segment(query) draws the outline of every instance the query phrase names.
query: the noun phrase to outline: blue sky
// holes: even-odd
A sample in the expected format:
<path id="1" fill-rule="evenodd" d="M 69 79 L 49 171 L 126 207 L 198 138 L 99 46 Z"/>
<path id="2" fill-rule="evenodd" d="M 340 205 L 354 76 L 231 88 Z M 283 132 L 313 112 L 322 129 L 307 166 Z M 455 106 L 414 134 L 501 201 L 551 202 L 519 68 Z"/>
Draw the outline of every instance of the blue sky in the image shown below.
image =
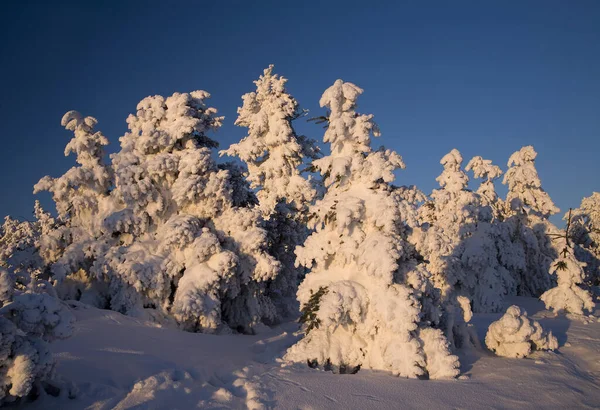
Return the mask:
<path id="1" fill-rule="evenodd" d="M 600 2 L 596 1 L 454 1 L 361 2 L 343 1 L 310 2 L 260 1 L 92 2 L 5 2 L 0 13 L 1 90 L 0 111 L 0 214 L 31 218 L 34 183 L 46 174 L 58 176 L 76 163 L 62 154 L 71 134 L 59 125 L 64 112 L 74 109 L 99 119 L 98 127 L 111 141 L 109 152 L 118 151 L 118 139 L 126 130 L 125 120 L 144 96 L 205 89 L 214 96 L 210 101 L 227 119 L 216 137 L 224 148 L 244 136 L 244 129 L 233 125 L 242 94 L 253 90 L 253 82 L 268 64 L 275 63 L 276 71 L 289 79 L 288 88 L 303 107 L 320 116 L 319 95 L 338 78 L 353 82 L 366 90 L 359 102 L 360 112 L 373 113 L 383 132 L 377 143 L 397 150 L 404 158 L 408 169 L 399 173 L 398 184 L 415 184 L 428 193 L 436 186 L 435 177 L 442 171 L 438 160 L 453 147 L 459 149 L 466 160 L 478 154 L 505 168 L 508 157 L 522 146 L 532 144 L 539 153 L 537 163 L 543 186 L 563 211 L 578 205 L 582 197 L 600 189 Z M 299 131 L 320 140 L 324 129 L 301 120 L 296 123 Z M 46 204 L 50 204 L 48 195 L 37 195 Z"/>

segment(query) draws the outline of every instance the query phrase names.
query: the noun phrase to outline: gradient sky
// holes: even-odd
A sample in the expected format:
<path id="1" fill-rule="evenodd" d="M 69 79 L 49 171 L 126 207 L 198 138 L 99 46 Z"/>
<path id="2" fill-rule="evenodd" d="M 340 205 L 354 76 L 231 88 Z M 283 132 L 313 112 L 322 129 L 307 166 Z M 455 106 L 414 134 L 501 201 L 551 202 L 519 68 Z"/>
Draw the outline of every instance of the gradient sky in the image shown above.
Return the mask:
<path id="1" fill-rule="evenodd" d="M 246 130 L 233 125 L 242 94 L 253 90 L 253 81 L 273 62 L 276 72 L 288 78 L 288 89 L 313 116 L 323 113 L 317 105 L 322 92 L 338 78 L 355 83 L 366 91 L 359 100 L 359 112 L 374 114 L 383 134 L 375 143 L 394 149 L 403 156 L 408 168 L 399 173 L 398 184 L 415 184 L 428 193 L 436 186 L 435 178 L 442 171 L 438 160 L 453 147 L 459 149 L 466 161 L 476 154 L 491 159 L 505 170 L 508 157 L 522 146 L 532 144 L 538 152 L 537 166 L 544 187 L 562 211 L 579 205 L 581 198 L 600 188 L 600 1 L 410 1 L 404 2 L 354 1 L 277 1 L 72 2 L 3 2 L 0 9 L 0 93 L 0 216 L 8 214 L 30 219 L 34 200 L 31 187 L 44 175 L 58 176 L 75 164 L 73 157 L 64 158 L 63 150 L 71 135 L 59 125 L 62 115 L 71 108 L 99 119 L 98 128 L 110 139 L 109 153 L 118 150 L 118 139 L 126 130 L 125 119 L 144 96 L 205 89 L 214 96 L 208 102 L 227 118 L 216 137 L 224 148 L 243 137 Z M 321 141 L 323 128 L 298 120 L 297 130 Z M 49 207 L 49 194 L 37 196 Z"/>

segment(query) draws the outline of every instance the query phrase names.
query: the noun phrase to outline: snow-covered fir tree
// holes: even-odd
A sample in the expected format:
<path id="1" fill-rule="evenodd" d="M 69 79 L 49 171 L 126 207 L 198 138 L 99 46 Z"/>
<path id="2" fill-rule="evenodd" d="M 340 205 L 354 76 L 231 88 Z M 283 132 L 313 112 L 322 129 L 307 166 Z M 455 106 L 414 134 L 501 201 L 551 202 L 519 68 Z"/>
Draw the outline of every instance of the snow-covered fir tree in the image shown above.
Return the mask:
<path id="1" fill-rule="evenodd" d="M 491 207 L 494 217 L 497 219 L 503 208 L 502 203 L 495 190 L 494 181 L 502 175 L 502 170 L 497 166 L 492 164 L 491 160 L 484 159 L 480 156 L 475 156 L 470 160 L 465 168 L 466 171 L 473 171 L 474 177 L 483 180 L 478 188 L 476 192 L 480 197 L 483 204 Z"/>
<path id="2" fill-rule="evenodd" d="M 56 178 L 48 176 L 41 179 L 34 187 L 34 193 L 42 191 L 48 191 L 52 193 L 59 217 L 72 219 L 77 226 L 87 227 L 97 222 L 100 219 L 93 217 L 102 211 L 102 197 L 108 194 L 112 183 L 110 168 L 103 163 L 104 151 L 103 147 L 108 145 L 108 140 L 101 132 L 93 130 L 98 121 L 92 117 L 84 117 L 76 111 L 69 111 L 63 116 L 61 123 L 66 129 L 71 131 L 75 134 L 65 148 L 65 157 L 74 152 L 78 166 L 70 168 L 63 176 Z"/>
<path id="3" fill-rule="evenodd" d="M 503 181 L 508 187 L 508 192 L 506 201 L 514 212 L 525 212 L 529 215 L 533 214 L 546 218 L 560 211 L 554 204 L 549 195 L 543 190 L 539 176 L 535 167 L 535 160 L 537 153 L 532 146 L 525 146 L 510 156 L 507 164 L 509 168 L 505 174 Z"/>
<path id="4" fill-rule="evenodd" d="M 560 234 L 560 230 L 548 220 L 549 216 L 559 211 L 543 188 L 534 163 L 537 154 L 532 146 L 526 146 L 511 155 L 508 162 L 509 169 L 505 174 L 503 181 L 508 187 L 505 210 L 504 223 L 500 224 L 501 231 L 499 237 L 500 260 L 503 265 L 511 274 L 516 281 L 518 294 L 524 296 L 539 296 L 553 285 L 552 277 L 548 273 L 553 260 L 557 257 L 559 249 L 552 241 L 552 236 Z"/>
<path id="5" fill-rule="evenodd" d="M 432 281 L 446 300 L 460 279 L 475 279 L 466 277 L 461 278 L 463 273 L 460 260 L 462 240 L 470 235 L 475 229 L 477 222 L 480 218 L 477 214 L 480 207 L 478 197 L 471 192 L 467 190 L 468 177 L 461 168 L 462 156 L 458 150 L 454 149 L 440 160 L 444 168 L 442 174 L 436 178 L 441 188 L 434 190 L 431 195 L 431 200 L 423 204 L 419 210 L 421 225 L 421 229 L 415 230 L 412 239 L 420 253 L 428 262 L 428 269 L 432 274 Z"/>
<path id="6" fill-rule="evenodd" d="M 63 117 L 61 123 L 66 129 L 73 132 L 73 137 L 65 147 L 64 155 L 75 154 L 77 165 L 68 170 L 65 174 L 57 178 L 45 176 L 34 187 L 34 193 L 50 191 L 58 213 L 56 220 L 41 209 L 36 209 L 37 218 L 44 221 L 44 228 L 40 238 L 40 252 L 61 297 L 65 299 L 79 299 L 99 307 L 106 307 L 104 287 L 93 271 L 93 264 L 106 253 L 108 248 L 106 241 L 101 239 L 102 233 L 101 228 L 103 219 L 115 210 L 115 204 L 110 191 L 113 184 L 112 172 L 110 166 L 104 163 L 104 147 L 108 144 L 108 140 L 101 132 L 94 129 L 98 121 L 90 116 L 85 117 L 76 111 L 69 111 Z"/>
<path id="7" fill-rule="evenodd" d="M 3 224 L 0 228 L 0 269 L 4 269 L 11 272 L 15 278 L 15 285 L 24 288 L 30 284 L 31 278 L 39 274 L 44 264 L 43 260 L 39 257 L 39 240 L 40 234 L 38 225 L 34 222 L 26 221 L 19 221 L 8 216 L 6 216 Z"/>
<path id="8" fill-rule="evenodd" d="M 456 299 L 458 295 L 469 298 L 474 312 L 483 312 L 498 311 L 502 306 L 502 299 L 510 290 L 513 285 L 509 272 L 498 263 L 494 221 L 493 204 L 496 198 L 492 180 L 499 175 L 499 169 L 479 156 L 470 161 L 467 168 L 474 170 L 476 176 L 489 178 L 476 193 L 467 189 L 468 177 L 461 168 L 462 156 L 456 148 L 442 158 L 441 163 L 444 167 L 442 174 L 437 178 L 441 188 L 433 191 L 430 202 L 425 203 L 420 210 L 422 225 L 414 231 L 412 238 L 419 251 L 428 262 L 428 268 L 431 272 L 433 283 L 441 292 L 444 302 L 459 306 Z"/>
<path id="9" fill-rule="evenodd" d="M 35 201 L 33 216 L 36 218 L 32 221 L 19 221 L 7 216 L 4 223 L 0 228 L 0 268 L 4 268 L 15 277 L 15 288 L 35 292 L 51 291 L 52 286 L 48 281 L 51 275 L 49 262 L 52 258 L 53 247 L 48 245 L 52 238 L 57 225 L 55 218 L 43 210 L 39 201 Z"/>
<path id="10" fill-rule="evenodd" d="M 56 298 L 44 293 L 22 292 L 17 283 L 15 275 L 0 267 L 0 405 L 5 404 L 26 396 L 35 388 L 40 392 L 44 388 L 42 383 L 50 382 L 54 375 L 54 367 L 55 363 L 49 348 L 48 342 L 69 337 L 72 333 L 74 318 L 70 311 Z"/>
<path id="11" fill-rule="evenodd" d="M 176 93 L 166 98 L 159 96 L 147 97 L 138 104 L 137 113 L 128 117 L 129 131 L 120 140 L 122 150 L 111 156 L 115 175 L 114 194 L 124 207 L 103 220 L 103 233 L 119 241 L 111 247 L 98 267 L 110 283 L 110 304 L 112 309 L 131 314 L 149 313 L 159 318 L 174 318 L 185 330 L 214 332 L 226 325 L 245 332 L 251 332 L 254 325 L 263 320 L 273 320 L 276 313 L 273 304 L 265 294 L 266 284 L 275 279 L 280 270 L 280 264 L 267 251 L 267 232 L 261 227 L 259 210 L 244 207 L 253 196 L 246 192 L 238 171 L 230 165 L 218 166 L 211 156 L 211 149 L 219 145 L 207 135 L 221 126 L 222 118 L 204 102 L 210 95 L 203 90 L 190 93 Z"/>
<path id="12" fill-rule="evenodd" d="M 584 268 L 585 264 L 577 260 L 569 238 L 569 233 L 571 222 L 571 215 L 569 215 L 568 225 L 564 237 L 564 248 L 560 251 L 560 255 L 554 262 L 552 266 L 553 273 L 557 278 L 557 286 L 544 292 L 540 298 L 545 304 L 547 309 L 557 312 L 562 311 L 582 315 L 585 310 L 591 312 L 595 305 L 589 292 L 578 286 L 583 282 L 585 277 Z"/>
<path id="13" fill-rule="evenodd" d="M 243 105 L 238 110 L 236 125 L 248 128 L 248 135 L 219 154 L 238 157 L 246 164 L 251 188 L 256 189 L 259 205 L 266 219 L 271 253 L 282 263 L 282 271 L 270 285 L 268 291 L 269 296 L 273 298 L 282 315 L 295 311 L 294 304 L 298 282 L 304 272 L 304 268 L 295 266 L 295 248 L 304 242 L 308 234 L 304 221 L 308 206 L 314 200 L 316 192 L 310 179 L 301 176 L 302 168 L 306 161 L 317 158 L 318 149 L 314 141 L 299 135 L 294 130 L 292 122 L 303 114 L 297 102 L 285 89 L 286 79 L 273 73 L 273 65 L 270 65 L 255 83 L 256 91 L 243 95 Z"/>
<path id="14" fill-rule="evenodd" d="M 298 298 L 303 307 L 307 335 L 287 351 L 286 360 L 319 365 L 342 373 L 357 371 L 360 367 L 389 371 L 399 376 L 439 378 L 453 377 L 458 374 L 458 358 L 449 353 L 449 344 L 441 330 L 432 328 L 429 322 L 422 319 L 421 289 L 427 280 L 426 272 L 411 259 L 411 248 L 401 236 L 400 193 L 389 184 L 394 180 L 393 170 L 404 167 L 401 157 L 391 150 L 371 148 L 371 135 L 378 135 L 372 116 L 356 113 L 356 100 L 363 90 L 353 84 L 338 80 L 321 96 L 320 105 L 330 110 L 329 121 L 324 141 L 330 144 L 331 154 L 313 162 L 323 177 L 326 193 L 310 210 L 310 225 L 316 230 L 297 251 L 297 263 L 311 269 L 298 289 Z"/>
<path id="15" fill-rule="evenodd" d="M 572 210 L 572 219 L 571 228 L 569 232 L 570 239 L 573 243 L 575 254 L 578 260 L 585 264 L 585 268 L 586 276 L 583 283 L 590 287 L 595 287 L 600 286 L 600 193 L 595 192 L 590 196 L 582 199 L 580 207 Z M 565 219 L 569 218 L 569 213 L 566 213 Z"/>
<path id="16" fill-rule="evenodd" d="M 476 278 L 473 300 L 473 309 L 477 312 L 496 312 L 503 308 L 503 300 L 505 295 L 516 294 L 516 283 L 509 271 L 498 261 L 503 243 L 498 238 L 502 233 L 502 223 L 504 204 L 495 191 L 494 182 L 502 173 L 501 169 L 490 161 L 476 155 L 470 160 L 465 169 L 473 172 L 474 176 L 483 180 L 476 191 L 482 206 L 491 210 L 491 220 L 487 209 L 483 212 L 472 235 L 465 240 L 463 253 L 461 259 L 468 272 Z"/>

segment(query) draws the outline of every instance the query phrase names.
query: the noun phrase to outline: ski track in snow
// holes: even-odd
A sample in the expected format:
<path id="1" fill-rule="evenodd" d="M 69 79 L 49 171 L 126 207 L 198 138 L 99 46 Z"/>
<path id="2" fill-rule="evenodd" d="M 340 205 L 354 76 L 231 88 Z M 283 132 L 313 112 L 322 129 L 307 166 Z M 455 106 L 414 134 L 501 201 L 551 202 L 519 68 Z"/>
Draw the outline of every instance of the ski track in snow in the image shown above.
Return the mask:
<path id="1" fill-rule="evenodd" d="M 161 328 L 116 313 L 78 306 L 73 310 L 78 318 L 76 334 L 70 339 L 53 344 L 62 391 L 58 398 L 47 396 L 22 406 L 33 409 L 90 409 L 97 410 L 120 409 L 307 409 L 389 409 L 454 408 L 458 409 L 495 408 L 597 408 L 600 400 L 600 324 L 597 320 L 581 321 L 551 315 L 539 307 L 539 301 L 527 298 L 513 298 L 512 302 L 523 306 L 558 338 L 560 346 L 558 352 L 536 352 L 526 359 L 503 359 L 483 350 L 461 352 L 461 380 L 444 380 L 430 381 L 396 378 L 384 372 L 362 370 L 355 375 L 339 375 L 309 368 L 304 364 L 284 364 L 278 358 L 298 339 L 296 323 L 288 323 L 257 335 L 208 335 L 187 333 L 172 329 Z M 500 314 L 474 315 L 474 321 L 481 339 L 490 323 L 499 318 Z M 67 397 L 69 389 L 76 394 L 74 400 Z"/>

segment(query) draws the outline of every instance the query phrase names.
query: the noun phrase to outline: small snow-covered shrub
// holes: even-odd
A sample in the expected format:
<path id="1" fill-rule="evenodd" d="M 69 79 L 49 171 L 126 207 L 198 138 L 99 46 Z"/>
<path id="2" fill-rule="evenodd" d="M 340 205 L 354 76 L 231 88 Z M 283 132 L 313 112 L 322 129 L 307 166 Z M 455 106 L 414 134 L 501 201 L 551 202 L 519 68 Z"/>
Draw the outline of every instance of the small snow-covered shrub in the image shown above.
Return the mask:
<path id="1" fill-rule="evenodd" d="M 546 333 L 538 322 L 527 317 L 527 313 L 523 311 L 517 306 L 514 305 L 508 308 L 504 316 L 491 324 L 486 335 L 485 340 L 486 346 L 500 356 L 518 358 L 523 358 L 529 355 L 533 350 L 553 350 L 558 348 L 558 342 L 551 332 Z"/>
<path id="2" fill-rule="evenodd" d="M 540 298 L 545 304 L 547 309 L 550 309 L 556 312 L 561 311 L 577 314 L 583 314 L 585 310 L 592 311 L 595 305 L 589 292 L 578 286 L 582 282 L 585 275 L 582 263 L 576 260 L 574 256 L 569 250 L 565 248 L 562 253 L 561 257 L 557 259 L 553 267 L 558 280 L 558 285 L 542 294 Z"/>
<path id="3" fill-rule="evenodd" d="M 72 334 L 74 318 L 70 312 L 58 299 L 47 294 L 24 293 L 16 295 L 0 309 L 0 405 L 28 395 L 34 386 L 53 377 L 54 363 L 48 343 L 54 340 L 67 338 Z"/>

